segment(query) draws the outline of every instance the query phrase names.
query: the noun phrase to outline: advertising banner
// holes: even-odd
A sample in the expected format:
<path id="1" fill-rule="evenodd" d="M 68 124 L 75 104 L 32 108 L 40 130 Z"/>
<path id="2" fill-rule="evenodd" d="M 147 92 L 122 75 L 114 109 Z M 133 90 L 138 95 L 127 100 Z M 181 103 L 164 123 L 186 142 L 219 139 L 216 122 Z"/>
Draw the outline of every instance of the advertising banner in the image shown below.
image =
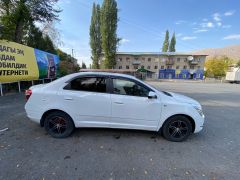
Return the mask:
<path id="1" fill-rule="evenodd" d="M 20 44 L 4 40 L 0 40 L 0 82 L 14 82 L 24 80 L 33 80 L 49 78 L 56 78 L 59 74 L 59 56 L 36 49 Z"/>

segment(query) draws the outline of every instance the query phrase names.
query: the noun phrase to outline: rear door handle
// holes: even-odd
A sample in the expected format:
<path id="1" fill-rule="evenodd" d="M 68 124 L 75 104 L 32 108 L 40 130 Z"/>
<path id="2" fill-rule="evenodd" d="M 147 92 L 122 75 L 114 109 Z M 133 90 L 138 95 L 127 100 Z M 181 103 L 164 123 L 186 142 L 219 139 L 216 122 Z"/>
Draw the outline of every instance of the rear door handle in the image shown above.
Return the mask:
<path id="1" fill-rule="evenodd" d="M 125 103 L 122 102 L 114 102 L 115 104 L 119 104 L 120 105 Z"/>
<path id="2" fill-rule="evenodd" d="M 64 100 L 73 100 L 73 98 L 71 97 L 64 97 Z"/>

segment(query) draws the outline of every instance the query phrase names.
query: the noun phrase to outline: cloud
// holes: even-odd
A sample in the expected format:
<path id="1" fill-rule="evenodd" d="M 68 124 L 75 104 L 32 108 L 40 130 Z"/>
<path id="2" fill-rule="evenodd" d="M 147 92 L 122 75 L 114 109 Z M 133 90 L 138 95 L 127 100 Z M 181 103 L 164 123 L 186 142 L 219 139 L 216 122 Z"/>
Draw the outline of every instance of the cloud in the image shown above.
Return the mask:
<path id="1" fill-rule="evenodd" d="M 213 19 L 218 22 L 221 21 L 220 14 L 218 13 L 214 13 L 213 15 Z"/>
<path id="2" fill-rule="evenodd" d="M 222 28 L 227 29 L 231 28 L 233 26 L 231 25 L 223 25 Z"/>
<path id="3" fill-rule="evenodd" d="M 178 33 L 177 32 L 176 37 L 180 37 L 184 35 L 182 33 Z"/>
<path id="4" fill-rule="evenodd" d="M 222 24 L 221 22 L 217 22 L 217 24 L 219 27 L 223 25 Z"/>
<path id="5" fill-rule="evenodd" d="M 201 23 L 201 27 L 204 28 L 212 28 L 216 26 L 211 22 L 206 22 L 208 23 Z"/>
<path id="6" fill-rule="evenodd" d="M 226 36 L 222 39 L 225 40 L 240 40 L 240 34 L 234 34 Z"/>
<path id="7" fill-rule="evenodd" d="M 71 2 L 71 0 L 62 0 L 58 2 L 60 5 L 65 4 L 70 4 Z"/>
<path id="8" fill-rule="evenodd" d="M 207 32 L 209 30 L 205 29 L 199 29 L 193 32 L 196 33 Z"/>
<path id="9" fill-rule="evenodd" d="M 181 40 L 193 40 L 198 38 L 195 36 L 185 36 L 181 38 L 183 39 Z"/>
<path id="10" fill-rule="evenodd" d="M 174 23 L 177 25 L 178 25 L 182 24 L 187 22 L 184 20 L 180 20 Z"/>
<path id="11" fill-rule="evenodd" d="M 232 11 L 228 11 L 224 13 L 224 16 L 232 16 L 235 12 L 235 10 L 230 10 Z"/>
<path id="12" fill-rule="evenodd" d="M 128 39 L 122 38 L 124 39 L 121 39 L 120 43 L 123 44 L 130 42 L 130 40 Z"/>

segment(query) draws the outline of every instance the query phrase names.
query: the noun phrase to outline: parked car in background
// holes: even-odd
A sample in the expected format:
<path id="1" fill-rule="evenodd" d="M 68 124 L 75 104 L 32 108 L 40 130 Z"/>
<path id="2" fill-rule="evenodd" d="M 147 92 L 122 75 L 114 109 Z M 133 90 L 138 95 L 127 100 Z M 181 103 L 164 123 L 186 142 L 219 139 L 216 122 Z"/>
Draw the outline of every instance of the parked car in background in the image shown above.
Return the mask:
<path id="1" fill-rule="evenodd" d="M 68 136 L 73 132 L 74 128 L 93 127 L 133 129 L 156 131 L 163 134 L 166 139 L 172 141 L 183 141 L 192 133 L 196 133 L 202 130 L 204 122 L 204 117 L 201 105 L 196 101 L 188 97 L 175 93 L 160 91 L 132 76 L 114 73 L 98 72 L 80 72 L 63 77 L 48 84 L 32 86 L 26 93 L 27 102 L 25 106 L 26 111 L 29 118 L 45 127 L 46 131 L 55 138 L 63 138 Z"/>

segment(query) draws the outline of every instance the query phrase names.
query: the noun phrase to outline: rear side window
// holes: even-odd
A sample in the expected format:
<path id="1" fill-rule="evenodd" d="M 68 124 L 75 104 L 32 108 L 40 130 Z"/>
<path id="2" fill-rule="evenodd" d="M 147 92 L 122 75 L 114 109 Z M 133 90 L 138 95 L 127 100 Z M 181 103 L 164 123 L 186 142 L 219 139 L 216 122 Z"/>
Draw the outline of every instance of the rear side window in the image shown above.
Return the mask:
<path id="1" fill-rule="evenodd" d="M 78 78 L 71 81 L 64 89 L 71 90 L 83 91 L 94 92 L 106 93 L 106 78 L 102 77 L 80 77 L 82 78 Z"/>

